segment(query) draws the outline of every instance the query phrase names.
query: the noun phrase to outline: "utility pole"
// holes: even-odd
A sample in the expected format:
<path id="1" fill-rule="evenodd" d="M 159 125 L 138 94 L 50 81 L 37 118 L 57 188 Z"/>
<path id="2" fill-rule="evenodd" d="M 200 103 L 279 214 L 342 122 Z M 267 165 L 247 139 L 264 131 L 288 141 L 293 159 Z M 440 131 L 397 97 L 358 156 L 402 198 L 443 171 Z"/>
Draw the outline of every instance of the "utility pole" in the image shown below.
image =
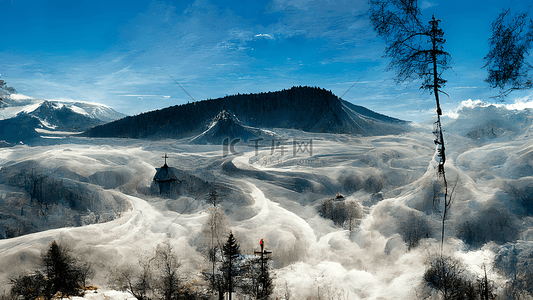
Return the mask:
<path id="1" fill-rule="evenodd" d="M 264 267 L 265 256 L 272 253 L 272 251 L 264 249 L 264 242 L 262 238 L 260 241 L 260 246 L 261 250 L 258 252 L 259 251 L 254 251 L 255 256 L 256 255 L 260 255 L 261 263 L 261 272 L 259 276 L 258 283 L 260 283 L 262 287 L 263 290 L 265 286 L 265 281 L 264 283 L 265 277 L 265 265 Z"/>
<path id="2" fill-rule="evenodd" d="M 261 259 L 261 274 L 265 273 L 264 272 L 264 255 L 267 255 L 272 253 L 272 251 L 268 250 L 264 250 L 264 242 L 262 238 L 260 241 L 260 245 L 261 249 L 260 252 L 256 251 L 253 253 L 256 255 L 260 255 Z"/>

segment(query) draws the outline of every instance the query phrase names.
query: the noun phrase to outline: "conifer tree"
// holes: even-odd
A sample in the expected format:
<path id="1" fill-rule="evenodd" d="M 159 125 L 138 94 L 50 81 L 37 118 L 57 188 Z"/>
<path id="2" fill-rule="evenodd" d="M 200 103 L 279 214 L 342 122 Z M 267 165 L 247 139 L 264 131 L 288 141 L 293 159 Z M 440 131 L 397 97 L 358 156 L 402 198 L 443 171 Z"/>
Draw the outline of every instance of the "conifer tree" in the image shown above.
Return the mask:
<path id="1" fill-rule="evenodd" d="M 226 290 L 229 294 L 229 300 L 233 299 L 232 298 L 232 292 L 234 291 L 236 284 L 238 275 L 240 271 L 240 264 L 238 260 L 240 256 L 240 247 L 237 242 L 232 232 L 230 232 L 227 241 L 223 247 L 223 251 L 225 259 L 223 266 L 223 269 L 225 272 Z"/>
<path id="2" fill-rule="evenodd" d="M 21 297 L 25 299 L 34 299 L 38 298 L 50 300 L 58 293 L 63 297 L 78 296 L 83 295 L 83 285 L 87 276 L 90 272 L 90 268 L 87 263 L 83 267 L 72 257 L 67 247 L 59 244 L 54 240 L 48 249 L 42 256 L 42 262 L 39 270 L 34 271 L 32 275 L 24 275 L 11 280 L 12 287 L 11 294 L 17 297 Z"/>
<path id="3" fill-rule="evenodd" d="M 50 246 L 49 250 L 45 254 L 42 259 L 44 268 L 44 273 L 47 279 L 47 294 L 50 298 L 58 292 L 67 296 L 79 295 L 83 293 L 83 291 L 79 283 L 82 276 L 81 272 L 75 265 L 75 260 L 70 255 L 65 247 L 61 247 L 54 240 Z"/>

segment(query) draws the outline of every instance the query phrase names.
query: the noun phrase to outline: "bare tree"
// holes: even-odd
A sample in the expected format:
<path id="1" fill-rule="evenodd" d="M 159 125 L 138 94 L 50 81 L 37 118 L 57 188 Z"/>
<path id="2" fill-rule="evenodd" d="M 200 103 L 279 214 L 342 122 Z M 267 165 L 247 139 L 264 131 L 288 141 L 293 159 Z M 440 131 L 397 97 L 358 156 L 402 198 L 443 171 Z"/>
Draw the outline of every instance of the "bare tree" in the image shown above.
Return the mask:
<path id="1" fill-rule="evenodd" d="M 202 234 L 205 240 L 210 240 L 208 255 L 209 259 L 212 263 L 212 268 L 211 272 L 205 272 L 203 273 L 210 284 L 212 291 L 217 291 L 221 300 L 223 296 L 222 281 L 223 279 L 221 275 L 216 273 L 217 265 L 221 262 L 222 256 L 222 247 L 225 238 L 229 232 L 229 223 L 222 209 L 218 207 L 214 207 L 209 210 L 209 214 L 207 220 L 203 223 Z"/>
<path id="2" fill-rule="evenodd" d="M 431 257 L 428 263 L 428 267 L 423 275 L 424 281 L 429 287 L 439 292 L 444 300 L 459 299 L 465 299 L 464 297 L 460 297 L 461 293 L 467 288 L 469 287 L 469 283 L 467 279 L 467 269 L 460 261 L 452 257 L 448 257 L 440 255 Z"/>
<path id="3" fill-rule="evenodd" d="M 354 229 L 358 221 L 363 217 L 363 213 L 362 206 L 356 201 L 350 200 L 346 200 L 338 201 L 334 199 L 329 199 L 325 201 L 316 209 L 321 217 L 329 219 L 333 221 L 335 225 L 340 226 L 346 226 L 350 231 Z"/>
<path id="4" fill-rule="evenodd" d="M 361 204 L 356 201 L 352 200 L 346 200 L 345 206 L 346 212 L 346 218 L 345 222 L 347 227 L 348 227 L 348 230 L 352 231 L 360 221 L 362 219 L 363 215 L 363 210 Z"/>
<path id="5" fill-rule="evenodd" d="M 89 262 L 84 262 L 80 264 L 79 263 L 78 267 L 80 274 L 80 279 L 79 279 L 81 287 L 87 287 L 87 283 L 88 279 L 92 277 L 95 273 L 94 269 L 92 268 L 92 264 Z"/>
<path id="6" fill-rule="evenodd" d="M 158 245 L 155 252 L 154 260 L 158 281 L 157 279 L 156 285 L 161 292 L 161 299 L 168 300 L 179 299 L 180 289 L 180 280 L 178 270 L 180 266 L 180 262 L 171 245 L 169 243 L 164 245 Z"/>
<path id="7" fill-rule="evenodd" d="M 500 88 L 499 98 L 503 99 L 513 91 L 533 88 L 533 80 L 528 71 L 533 70 L 533 66 L 526 61 L 533 44 L 533 20 L 528 17 L 528 13 L 522 12 L 512 14 L 510 9 L 503 9 L 492 24 L 492 35 L 489 39 L 489 51 L 484 59 L 486 63 L 484 67 L 487 68 L 488 75 L 485 81 L 493 88 Z"/>
<path id="8" fill-rule="evenodd" d="M 402 237 L 408 248 L 410 250 L 418 246 L 421 240 L 425 238 L 429 238 L 433 236 L 433 228 L 430 223 L 427 217 L 422 213 L 411 211 L 405 217 L 399 220 L 399 233 Z"/>
<path id="9" fill-rule="evenodd" d="M 328 199 L 321 204 L 317 209 L 320 216 L 328 219 L 332 220 L 335 225 L 342 226 L 346 220 L 346 216 L 345 201 L 337 201 L 334 199 Z"/>
<path id="10" fill-rule="evenodd" d="M 457 300 L 461 299 L 468 300 L 493 300 L 497 298 L 494 292 L 494 285 L 488 278 L 486 267 L 483 264 L 484 276 L 478 276 L 472 272 L 459 260 L 450 256 L 445 256 L 441 255 L 432 256 L 427 263 L 428 265 L 423 276 L 424 284 L 431 289 L 435 291 L 445 300 Z"/>
<path id="11" fill-rule="evenodd" d="M 508 280 L 504 286 L 500 296 L 501 299 L 529 299 L 533 298 L 533 256 L 531 252 L 512 244 L 506 251 L 499 252 L 494 259 L 494 265 L 500 274 L 506 277 Z"/>
<path id="12" fill-rule="evenodd" d="M 440 21 L 433 16 L 426 26 L 421 20 L 421 12 L 416 0 L 368 0 L 370 20 L 375 31 L 383 38 L 387 45 L 385 56 L 391 59 L 389 70 L 395 70 L 397 83 L 416 80 L 422 80 L 421 89 L 427 90 L 435 96 L 437 119 L 434 131 L 438 162 L 437 173 L 443 182 L 444 189 L 445 215 L 447 211 L 446 203 L 452 203 L 448 198 L 448 184 L 446 179 L 444 166 L 446 161 L 445 146 L 441 121 L 442 110 L 440 104 L 439 93 L 444 93 L 441 89 L 446 83 L 442 76 L 443 72 L 449 68 L 450 54 L 444 50 L 444 32 L 439 26 Z"/>
<path id="13" fill-rule="evenodd" d="M 130 265 L 120 267 L 112 274 L 111 283 L 114 287 L 120 290 L 129 292 L 134 297 L 139 300 L 147 300 L 153 298 L 153 285 L 152 287 L 153 278 L 149 262 L 141 262 L 140 272 L 138 266 Z"/>
<path id="14" fill-rule="evenodd" d="M 129 292 L 132 296 L 139 300 L 148 300 L 152 299 L 169 300 L 192 299 L 203 298 L 204 295 L 195 296 L 192 291 L 193 285 L 187 282 L 184 277 L 180 272 L 181 264 L 175 251 L 170 244 L 167 243 L 157 246 L 153 254 L 145 257 L 141 259 L 138 265 L 127 265 L 119 267 L 111 276 L 111 284 L 117 289 Z"/>

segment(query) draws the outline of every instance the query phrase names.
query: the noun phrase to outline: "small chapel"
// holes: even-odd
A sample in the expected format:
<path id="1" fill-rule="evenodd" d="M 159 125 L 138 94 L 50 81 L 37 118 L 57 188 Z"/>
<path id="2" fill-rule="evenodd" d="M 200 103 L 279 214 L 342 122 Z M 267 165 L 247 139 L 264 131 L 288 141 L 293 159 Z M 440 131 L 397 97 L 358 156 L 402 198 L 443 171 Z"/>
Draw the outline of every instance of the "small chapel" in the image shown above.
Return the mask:
<path id="1" fill-rule="evenodd" d="M 173 172 L 171 168 L 167 165 L 167 159 L 168 157 L 166 153 L 163 157 L 164 159 L 165 157 L 165 162 L 163 166 L 160 168 L 156 168 L 156 173 L 153 179 L 154 182 L 159 186 L 160 194 L 166 194 L 170 192 L 172 188 L 174 182 L 178 181 L 178 180 L 176 176 Z"/>

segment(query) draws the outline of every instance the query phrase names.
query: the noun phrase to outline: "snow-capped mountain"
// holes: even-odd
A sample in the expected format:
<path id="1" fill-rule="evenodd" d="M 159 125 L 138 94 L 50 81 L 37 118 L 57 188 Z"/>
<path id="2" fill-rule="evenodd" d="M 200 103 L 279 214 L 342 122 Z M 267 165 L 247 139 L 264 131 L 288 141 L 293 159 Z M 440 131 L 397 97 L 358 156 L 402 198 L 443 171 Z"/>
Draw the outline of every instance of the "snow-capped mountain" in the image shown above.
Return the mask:
<path id="1" fill-rule="evenodd" d="M 252 127 L 244 125 L 233 113 L 225 110 L 222 110 L 213 120 L 206 130 L 192 139 L 189 143 L 196 144 L 222 144 L 224 139 L 228 138 L 230 142 L 238 138 L 245 142 L 249 140 L 262 138 L 266 140 L 270 140 L 277 137 L 277 135 L 270 131 Z"/>
<path id="2" fill-rule="evenodd" d="M 37 107 L 33 111 L 25 112 L 24 113 L 39 119 L 43 125 L 50 129 L 64 131 L 78 132 L 97 125 L 104 123 L 102 120 L 92 117 L 82 109 L 77 106 L 68 106 L 63 104 L 49 101 L 44 101 Z"/>
<path id="3" fill-rule="evenodd" d="M 123 117 L 124 115 L 109 107 L 104 105 L 92 103 L 78 102 L 63 102 L 57 101 L 39 100 L 19 94 L 4 94 L 2 96 L 2 100 L 0 108 L 0 140 L 4 140 L 10 142 L 16 142 L 23 141 L 43 135 L 49 135 L 74 133 L 78 133 L 92 127 Z"/>
<path id="4" fill-rule="evenodd" d="M 64 105 L 78 113 L 87 114 L 89 117 L 101 120 L 105 123 L 120 119 L 126 116 L 125 114 L 121 113 L 110 107 L 102 104 L 83 102 L 75 101 L 77 102 L 69 102 L 63 103 Z"/>
<path id="5" fill-rule="evenodd" d="M 19 94 L 10 94 L 2 93 L 0 97 L 3 101 L 0 101 L 0 120 L 11 118 L 22 112 L 30 113 L 38 109 L 42 106 L 48 106 L 49 108 L 60 109 L 64 107 L 69 109 L 76 113 L 90 117 L 94 119 L 98 119 L 105 123 L 125 117 L 125 115 L 108 106 L 102 104 L 76 101 L 54 101 L 38 99 Z"/>

